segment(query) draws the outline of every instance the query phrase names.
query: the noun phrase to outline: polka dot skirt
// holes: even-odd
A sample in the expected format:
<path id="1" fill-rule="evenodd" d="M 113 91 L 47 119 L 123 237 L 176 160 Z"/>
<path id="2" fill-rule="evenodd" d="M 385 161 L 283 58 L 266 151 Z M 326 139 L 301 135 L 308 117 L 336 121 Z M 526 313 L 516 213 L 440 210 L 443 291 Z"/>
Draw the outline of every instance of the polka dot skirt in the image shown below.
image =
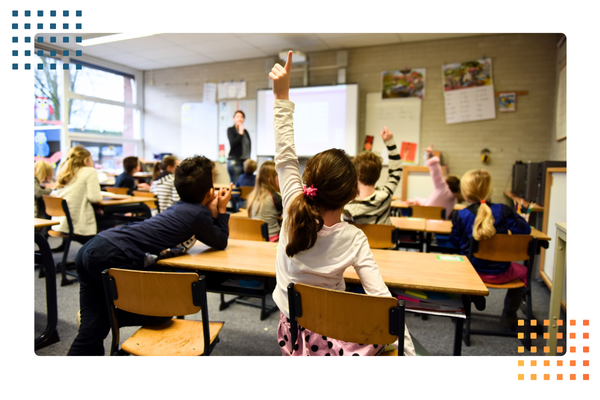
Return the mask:
<path id="1" fill-rule="evenodd" d="M 280 312 L 280 318 L 277 339 L 283 356 L 372 356 L 377 355 L 384 349 L 385 345 L 374 345 L 351 343 L 329 338 L 313 332 L 298 325 L 298 338 L 296 343 L 292 344 L 291 340 L 290 321 L 284 314 Z"/>

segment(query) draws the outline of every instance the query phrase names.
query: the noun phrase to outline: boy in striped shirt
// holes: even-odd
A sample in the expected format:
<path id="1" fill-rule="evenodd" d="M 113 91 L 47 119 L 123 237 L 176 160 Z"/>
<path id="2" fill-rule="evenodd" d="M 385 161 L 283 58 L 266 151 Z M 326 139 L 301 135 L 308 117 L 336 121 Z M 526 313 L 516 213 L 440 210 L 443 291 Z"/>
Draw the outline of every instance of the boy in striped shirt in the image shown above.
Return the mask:
<path id="1" fill-rule="evenodd" d="M 380 224 L 391 225 L 390 214 L 392 198 L 400 180 L 402 171 L 402 161 L 392 133 L 385 126 L 380 134 L 388 150 L 389 167 L 387 179 L 383 187 L 374 187 L 380 176 L 382 167 L 382 158 L 371 152 L 364 152 L 356 156 L 353 161 L 357 171 L 359 192 L 357 197 L 344 207 L 344 219 L 359 224 Z"/>

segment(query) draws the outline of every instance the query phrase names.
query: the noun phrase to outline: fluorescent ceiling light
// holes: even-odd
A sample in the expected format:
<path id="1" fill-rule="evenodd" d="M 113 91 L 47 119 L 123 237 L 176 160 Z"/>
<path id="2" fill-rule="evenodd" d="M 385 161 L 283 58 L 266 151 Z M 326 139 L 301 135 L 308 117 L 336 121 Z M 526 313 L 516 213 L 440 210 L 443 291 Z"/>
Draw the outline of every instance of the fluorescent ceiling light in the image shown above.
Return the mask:
<path id="1" fill-rule="evenodd" d="M 145 33 L 129 34 L 124 33 L 118 34 L 103 36 L 89 39 L 82 40 L 81 45 L 84 46 L 88 46 L 101 44 L 132 39 L 137 38 L 150 36 L 159 34 L 157 33 Z"/>

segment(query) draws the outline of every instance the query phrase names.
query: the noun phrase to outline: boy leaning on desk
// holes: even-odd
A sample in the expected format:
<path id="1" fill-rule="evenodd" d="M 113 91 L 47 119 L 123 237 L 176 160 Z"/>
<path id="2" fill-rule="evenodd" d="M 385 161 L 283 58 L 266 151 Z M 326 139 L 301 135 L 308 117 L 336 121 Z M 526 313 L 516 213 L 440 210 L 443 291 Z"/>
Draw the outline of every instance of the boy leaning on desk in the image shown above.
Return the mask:
<path id="1" fill-rule="evenodd" d="M 110 330 L 110 324 L 101 275 L 103 270 L 111 268 L 120 268 L 138 270 L 147 269 L 159 259 L 177 255 L 185 252 L 198 240 L 209 246 L 222 250 L 227 247 L 229 214 L 226 213 L 226 207 L 231 197 L 232 185 L 214 192 L 212 172 L 215 164 L 204 156 L 195 156 L 183 160 L 175 170 L 174 185 L 181 199 L 163 212 L 149 219 L 114 228 L 101 232 L 85 244 L 78 252 L 75 262 L 80 284 L 80 300 L 81 322 L 78 334 L 71 346 L 68 355 L 104 355 L 103 342 Z M 118 310 L 119 325 L 156 325 L 167 321 L 172 317 L 147 317 Z"/>

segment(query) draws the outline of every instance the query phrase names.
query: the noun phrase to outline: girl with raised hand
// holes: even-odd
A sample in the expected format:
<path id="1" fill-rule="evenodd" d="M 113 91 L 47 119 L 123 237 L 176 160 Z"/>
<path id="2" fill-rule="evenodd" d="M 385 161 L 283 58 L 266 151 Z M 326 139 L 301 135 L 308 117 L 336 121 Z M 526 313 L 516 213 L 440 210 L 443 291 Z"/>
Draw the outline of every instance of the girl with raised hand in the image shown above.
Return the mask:
<path id="1" fill-rule="evenodd" d="M 269 75 L 273 82 L 274 104 L 274 124 L 276 148 L 275 160 L 283 202 L 283 220 L 277 252 L 276 267 L 277 285 L 273 293 L 273 298 L 281 312 L 278 330 L 278 340 L 283 355 L 378 355 L 386 345 L 363 345 L 328 338 L 299 326 L 297 343 L 291 343 L 287 288 L 290 283 L 302 283 L 342 291 L 346 290 L 343 275 L 346 268 L 352 265 L 356 271 L 367 295 L 391 296 L 381 276 L 377 265 L 373 258 L 366 236 L 361 230 L 340 220 L 345 205 L 356 197 L 358 189 L 356 171 L 348 155 L 342 150 L 332 149 L 319 153 L 308 160 L 302 177 L 300 176 L 298 159 L 295 152 L 293 124 L 294 103 L 289 100 L 289 76 L 292 65 L 292 52 L 289 51 L 285 68 L 276 63 Z M 408 331 L 405 326 L 404 354 L 414 355 L 415 351 Z"/>

